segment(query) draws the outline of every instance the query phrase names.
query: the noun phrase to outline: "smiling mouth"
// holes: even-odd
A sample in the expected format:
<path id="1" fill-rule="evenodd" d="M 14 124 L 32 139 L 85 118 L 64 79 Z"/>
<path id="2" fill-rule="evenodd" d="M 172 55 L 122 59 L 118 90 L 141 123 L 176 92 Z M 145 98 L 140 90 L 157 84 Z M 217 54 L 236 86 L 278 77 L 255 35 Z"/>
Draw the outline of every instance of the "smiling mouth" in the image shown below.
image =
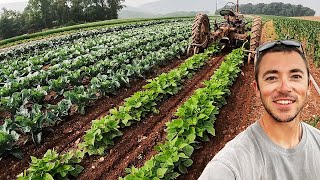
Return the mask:
<path id="1" fill-rule="evenodd" d="M 294 101 L 290 100 L 278 100 L 273 102 L 275 102 L 275 103 L 283 105 L 286 105 L 294 103 Z"/>

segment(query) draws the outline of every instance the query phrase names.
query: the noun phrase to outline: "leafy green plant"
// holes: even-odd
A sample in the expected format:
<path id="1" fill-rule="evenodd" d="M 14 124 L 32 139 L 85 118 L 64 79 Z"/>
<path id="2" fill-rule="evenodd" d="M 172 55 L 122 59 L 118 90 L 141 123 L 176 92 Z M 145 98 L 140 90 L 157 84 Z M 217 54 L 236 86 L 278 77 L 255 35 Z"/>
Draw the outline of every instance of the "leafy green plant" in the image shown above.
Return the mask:
<path id="1" fill-rule="evenodd" d="M 228 89 L 237 76 L 240 71 L 240 65 L 242 64 L 244 56 L 242 49 L 237 49 L 228 55 L 210 80 L 204 83 L 206 86 L 205 88 L 197 89 L 191 97 L 180 107 L 178 109 L 176 113 L 177 118 L 167 123 L 167 141 L 164 143 L 159 145 L 155 148 L 159 153 L 146 162 L 144 166 L 138 169 L 134 167 L 127 169 L 128 175 L 120 180 L 149 179 L 175 179 L 182 173 L 186 173 L 188 167 L 192 165 L 192 161 L 190 158 L 195 147 L 197 147 L 197 140 L 208 141 L 208 134 L 215 135 L 215 131 L 213 125 L 215 117 L 220 107 L 226 102 L 225 97 L 230 93 Z"/>
<path id="2" fill-rule="evenodd" d="M 48 150 L 40 160 L 35 157 L 31 156 L 31 167 L 18 176 L 18 180 L 26 180 L 43 179 L 47 180 L 60 179 L 68 179 L 71 177 L 75 177 L 83 171 L 83 167 L 78 164 L 84 156 L 84 152 L 77 150 L 73 150 L 68 152 L 64 154 L 59 154 L 54 150 Z"/>
<path id="3" fill-rule="evenodd" d="M 292 38 L 301 41 L 306 46 L 302 48 L 304 48 L 307 54 L 307 55 L 312 56 L 314 64 L 318 67 L 320 60 L 320 22 L 315 21 L 311 21 L 291 18 L 272 17 L 273 22 L 275 26 L 275 30 L 280 39 L 288 39 Z"/>
<path id="4" fill-rule="evenodd" d="M 42 106 L 38 104 L 34 104 L 31 111 L 26 108 L 23 106 L 21 106 L 15 117 L 15 122 L 19 128 L 20 128 L 26 133 L 31 133 L 32 137 L 32 139 L 38 146 L 41 142 L 43 125 L 48 121 L 48 117 L 47 114 L 42 113 L 41 110 Z"/>
<path id="5" fill-rule="evenodd" d="M 75 104 L 77 108 L 77 111 L 81 114 L 85 114 L 85 108 L 90 100 L 92 100 L 96 99 L 96 98 L 95 94 L 89 92 L 85 90 L 84 86 L 77 86 L 79 87 L 75 87 L 72 91 L 68 91 L 64 93 L 64 97 L 72 102 L 72 104 Z"/>
<path id="6" fill-rule="evenodd" d="M 167 73 L 164 73 L 157 77 L 151 80 L 148 80 L 148 84 L 143 87 L 147 90 L 143 91 L 137 92 L 125 100 L 124 104 L 118 108 L 111 109 L 109 115 L 98 120 L 93 121 L 91 129 L 88 130 L 84 137 L 84 142 L 79 146 L 91 155 L 97 153 L 101 155 L 113 144 L 113 138 L 122 135 L 118 129 L 125 126 L 130 126 L 134 122 L 139 121 L 149 113 L 153 112 L 156 113 L 159 111 L 155 107 L 159 101 L 170 95 L 177 93 L 179 89 L 181 89 L 182 82 L 187 79 L 189 74 L 192 73 L 202 66 L 209 58 L 209 54 L 217 52 L 217 47 L 208 49 L 204 54 L 196 55 L 188 59 L 177 68 Z M 116 124 L 110 128 L 108 125 L 109 123 Z M 115 133 L 113 135 L 109 133 Z"/>
<path id="7" fill-rule="evenodd" d="M 11 127 L 13 123 L 9 120 L 6 120 L 3 125 L 0 126 L 0 156 L 1 156 L 6 153 L 12 154 L 14 156 L 20 159 L 22 159 L 22 154 L 15 146 L 15 141 L 19 138 L 19 134 L 14 131 Z"/>

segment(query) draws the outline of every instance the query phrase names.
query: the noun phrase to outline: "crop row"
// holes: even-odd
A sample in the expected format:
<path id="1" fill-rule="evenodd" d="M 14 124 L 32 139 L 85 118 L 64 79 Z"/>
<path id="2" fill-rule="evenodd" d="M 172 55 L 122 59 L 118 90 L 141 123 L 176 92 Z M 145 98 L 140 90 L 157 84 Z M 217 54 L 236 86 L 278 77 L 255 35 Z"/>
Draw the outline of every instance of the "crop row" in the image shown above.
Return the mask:
<path id="1" fill-rule="evenodd" d="M 320 65 L 320 22 L 295 19 L 291 18 L 282 18 L 278 17 L 276 18 L 272 18 L 275 25 L 275 29 L 280 39 L 284 39 L 293 38 L 301 41 L 306 43 L 306 51 L 308 55 L 313 56 L 314 63 L 318 66 Z"/>
<path id="2" fill-rule="evenodd" d="M 43 103 L 45 95 L 49 92 L 54 91 L 64 95 L 67 100 L 70 94 L 85 94 L 83 93 L 75 93 L 85 91 L 91 95 L 88 96 L 94 97 L 93 99 L 103 96 L 110 93 L 114 93 L 121 85 L 129 85 L 129 78 L 140 76 L 143 76 L 144 72 L 149 70 L 153 66 L 157 64 L 163 64 L 167 60 L 175 57 L 184 52 L 187 42 L 185 37 L 176 35 L 178 36 L 174 38 L 168 38 L 163 41 L 155 41 L 148 50 L 156 50 L 160 48 L 158 51 L 148 53 L 146 50 L 138 48 L 133 51 L 146 54 L 144 57 L 131 59 L 129 58 L 115 59 L 111 61 L 107 59 L 99 62 L 96 64 L 89 67 L 84 67 L 84 68 L 74 72 L 70 72 L 70 77 L 68 72 L 63 76 L 61 75 L 58 79 L 54 79 L 49 81 L 50 86 L 38 86 L 37 88 L 29 89 L 24 89 L 20 92 L 14 92 L 12 96 L 6 97 L 1 100 L 2 104 L 2 107 L 14 114 L 22 106 L 28 104 Z M 77 81 L 81 81 L 84 76 L 91 77 L 91 81 L 87 86 L 85 89 L 83 85 L 75 83 Z M 79 86 L 73 86 L 73 90 L 66 90 L 71 85 L 81 85 Z M 165 44 L 167 45 L 172 44 L 168 48 L 160 47 Z M 176 40 L 180 43 L 175 44 Z M 76 103 L 76 102 L 71 99 L 72 102 Z M 85 101 L 80 103 L 86 103 Z M 134 52 L 132 56 L 134 57 Z"/>
<path id="3" fill-rule="evenodd" d="M 156 25 L 122 31 L 113 33 L 101 34 L 91 38 L 82 38 L 76 41 L 72 44 L 67 44 L 45 52 L 36 56 L 30 56 L 26 54 L 20 57 L 29 57 L 25 60 L 21 60 L 18 58 L 9 61 L 5 64 L 0 64 L 0 72 L 1 82 L 11 82 L 24 83 L 20 81 L 26 81 L 25 78 L 29 79 L 34 76 L 40 76 L 46 77 L 46 72 L 60 68 L 75 69 L 79 67 L 78 63 L 83 61 L 82 58 L 90 58 L 91 62 L 93 57 L 104 55 L 106 57 L 135 48 L 128 46 L 132 41 L 134 39 L 139 42 L 145 39 L 145 42 L 157 34 L 163 34 L 162 29 L 168 33 L 168 27 L 172 27 L 172 29 L 177 30 L 183 26 L 187 27 L 185 23 L 177 23 L 172 25 L 164 24 Z M 45 66 L 50 66 L 46 69 L 44 69 Z M 101 60 L 101 57 L 97 58 Z"/>
<path id="4" fill-rule="evenodd" d="M 67 60 L 53 66 L 47 70 L 41 70 L 24 77 L 9 82 L 4 84 L 4 87 L 0 88 L 0 96 L 4 97 L 13 95 L 11 94 L 31 87 L 44 86 L 50 85 L 44 88 L 47 92 L 52 91 L 58 92 L 62 90 L 60 86 L 56 84 L 64 80 L 63 84 L 76 85 L 82 84 L 82 80 L 85 76 L 90 77 L 95 76 L 100 72 L 104 75 L 104 71 L 99 70 L 97 67 L 105 65 L 109 72 L 117 70 L 123 64 L 130 64 L 131 60 L 137 58 L 141 58 L 147 55 L 151 50 L 154 51 L 160 49 L 160 47 L 167 47 L 172 43 L 187 39 L 188 39 L 188 32 L 185 25 L 178 24 L 170 27 L 160 26 L 148 29 L 147 33 L 141 33 L 144 31 L 139 31 L 139 34 L 131 38 L 127 38 L 125 43 L 120 43 L 114 46 L 110 47 L 107 45 L 101 45 L 98 50 L 89 50 L 90 52 L 79 56 L 74 59 Z"/>
<path id="5" fill-rule="evenodd" d="M 182 173 L 187 173 L 187 167 L 191 166 L 193 162 L 190 158 L 195 148 L 197 148 L 200 140 L 205 141 L 209 140 L 208 135 L 215 135 L 214 122 L 216 119 L 215 115 L 219 113 L 219 109 L 226 104 L 226 96 L 230 94 L 229 88 L 240 72 L 240 66 L 243 62 L 244 54 L 242 49 L 236 49 L 226 57 L 224 62 L 220 66 L 220 67 L 211 78 L 211 79 L 203 84 L 207 87 L 196 90 L 193 94 L 176 112 L 177 118 L 166 124 L 167 138 L 166 142 L 155 147 L 154 149 L 159 153 L 146 162 L 144 166 L 138 169 L 134 167 L 126 170 L 131 174 L 119 179 L 131 180 L 135 180 L 139 179 L 143 180 L 152 179 L 175 179 Z"/>
<path id="6" fill-rule="evenodd" d="M 48 48 L 53 49 L 65 44 L 70 44 L 77 40 L 81 38 L 89 38 L 94 37 L 100 34 L 104 34 L 114 32 L 118 32 L 129 29 L 138 28 L 165 23 L 174 23 L 184 21 L 190 21 L 187 19 L 176 19 L 174 20 L 157 20 L 145 22 L 132 23 L 124 25 L 115 25 L 111 27 L 95 29 L 91 30 L 81 31 L 74 33 L 69 34 L 64 36 L 60 36 L 56 38 L 50 40 L 38 42 L 31 45 L 21 46 L 18 47 L 0 54 L 0 62 L 6 61 L 7 59 L 11 59 L 20 58 L 21 56 L 25 57 L 25 54 L 29 54 L 33 56 L 37 54 L 41 54 L 47 51 Z"/>
<path id="7" fill-rule="evenodd" d="M 83 142 L 79 144 L 79 150 L 67 152 L 68 156 L 73 157 L 75 153 L 82 156 L 86 153 L 90 155 L 95 154 L 104 154 L 106 149 L 109 149 L 113 143 L 113 139 L 121 135 L 120 127 L 130 126 L 134 122 L 139 121 L 149 113 L 153 112 L 157 113 L 156 105 L 159 101 L 163 100 L 169 96 L 177 93 L 181 88 L 182 82 L 189 77 L 190 77 L 209 59 L 209 55 L 217 52 L 217 48 L 210 48 L 205 53 L 194 56 L 188 59 L 177 68 L 167 73 L 162 74 L 153 80 L 149 80 L 148 84 L 144 86 L 145 90 L 137 92 L 125 100 L 124 104 L 118 108 L 111 109 L 109 112 L 110 114 L 98 120 L 93 121 L 91 128 L 86 133 L 84 137 Z M 57 155 L 56 151 L 49 150 L 42 159 L 37 159 L 33 157 L 31 166 L 25 173 L 20 175 L 21 179 L 25 179 L 42 178 L 46 175 L 55 178 L 74 176 L 73 171 L 80 168 L 76 168 L 77 163 L 66 161 L 68 162 L 61 162 L 60 158 L 66 156 L 65 154 Z M 51 164 L 53 163 L 58 165 L 44 168 L 40 168 L 38 164 Z M 70 171 L 66 170 L 62 173 L 58 170 L 65 166 L 72 167 Z M 52 154 L 56 154 L 53 158 Z"/>
<path id="8" fill-rule="evenodd" d="M 39 104 L 35 103 L 30 106 L 29 102 L 31 94 L 22 93 L 20 98 L 25 98 L 22 105 L 15 114 L 13 120 L 7 120 L 9 125 L 6 132 L 3 134 L 9 134 L 7 132 L 13 133 L 17 127 L 26 133 L 31 133 L 33 141 L 38 144 L 41 142 L 42 130 L 44 126 L 51 126 L 61 120 L 61 118 L 70 114 L 73 106 L 76 111 L 84 114 L 84 108 L 89 105 L 94 100 L 102 96 L 116 91 L 121 86 L 129 84 L 129 78 L 136 77 L 143 74 L 155 65 L 159 64 L 174 58 L 175 57 L 184 52 L 188 41 L 183 40 L 177 44 L 173 44 L 167 48 L 161 48 L 159 51 L 153 52 L 141 59 L 134 59 L 132 64 L 124 65 L 118 70 L 109 76 L 105 75 L 99 75 L 91 80 L 96 83 L 92 83 L 87 89 L 82 86 L 76 87 L 72 90 L 64 92 L 65 98 L 56 105 L 47 105 L 46 110 L 42 109 L 46 107 Z M 20 100 L 18 99 L 12 99 L 6 103 L 13 105 Z M 13 144 L 16 139 L 8 138 L 7 137 L 6 144 Z M 36 91 L 33 97 L 41 97 L 40 91 Z M 15 107 L 12 107 L 11 111 L 15 111 Z M 13 131 L 7 131 L 11 129 Z"/>

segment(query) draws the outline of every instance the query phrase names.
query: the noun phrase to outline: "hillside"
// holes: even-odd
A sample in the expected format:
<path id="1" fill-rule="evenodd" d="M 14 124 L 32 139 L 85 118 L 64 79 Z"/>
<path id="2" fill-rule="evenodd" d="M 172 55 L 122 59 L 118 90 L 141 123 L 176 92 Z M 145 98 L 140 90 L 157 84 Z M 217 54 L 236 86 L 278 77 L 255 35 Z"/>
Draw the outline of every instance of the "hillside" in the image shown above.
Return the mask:
<path id="1" fill-rule="evenodd" d="M 149 18 L 156 17 L 157 15 L 153 13 L 142 11 L 144 10 L 135 7 L 127 6 L 125 7 L 119 11 L 119 17 L 120 19 L 137 18 Z"/>
<path id="2" fill-rule="evenodd" d="M 176 11 L 168 13 L 161 14 L 157 13 L 154 13 L 143 11 L 143 9 L 129 6 L 126 6 L 126 7 L 119 11 L 119 18 L 121 19 L 140 18 L 146 18 L 165 17 L 177 17 L 190 16 L 194 16 L 199 12 L 195 11 Z M 210 15 L 212 13 L 209 11 L 200 11 Z"/>
<path id="3" fill-rule="evenodd" d="M 209 11 L 214 12 L 216 8 L 215 1 L 200 0 L 194 1 L 196 0 L 174 0 L 176 1 L 168 0 L 161 0 L 159 1 L 153 2 L 138 6 L 138 8 L 144 11 L 153 13 L 156 12 L 159 14 L 165 14 L 175 12 L 184 11 L 188 12 L 193 11 Z M 226 1 L 218 1 L 218 7 L 224 6 L 226 3 Z"/>

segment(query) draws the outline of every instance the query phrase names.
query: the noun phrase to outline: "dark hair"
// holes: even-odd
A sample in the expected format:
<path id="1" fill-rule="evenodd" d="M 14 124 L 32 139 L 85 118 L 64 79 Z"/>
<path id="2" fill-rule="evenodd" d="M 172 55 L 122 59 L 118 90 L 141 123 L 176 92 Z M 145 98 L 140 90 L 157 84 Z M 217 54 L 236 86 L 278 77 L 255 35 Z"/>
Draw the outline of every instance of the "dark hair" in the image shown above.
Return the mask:
<path id="1" fill-rule="evenodd" d="M 254 67 L 254 71 L 255 81 L 257 82 L 258 88 L 259 90 L 258 78 L 259 68 L 261 61 L 265 54 L 272 52 L 295 52 L 299 53 L 299 54 L 302 58 L 306 66 L 307 70 L 308 80 L 308 85 L 309 83 L 309 77 L 310 71 L 309 67 L 305 54 L 300 50 L 296 47 L 283 45 L 284 44 L 279 44 L 272 48 L 266 50 L 262 52 L 261 53 L 257 58 Z"/>

